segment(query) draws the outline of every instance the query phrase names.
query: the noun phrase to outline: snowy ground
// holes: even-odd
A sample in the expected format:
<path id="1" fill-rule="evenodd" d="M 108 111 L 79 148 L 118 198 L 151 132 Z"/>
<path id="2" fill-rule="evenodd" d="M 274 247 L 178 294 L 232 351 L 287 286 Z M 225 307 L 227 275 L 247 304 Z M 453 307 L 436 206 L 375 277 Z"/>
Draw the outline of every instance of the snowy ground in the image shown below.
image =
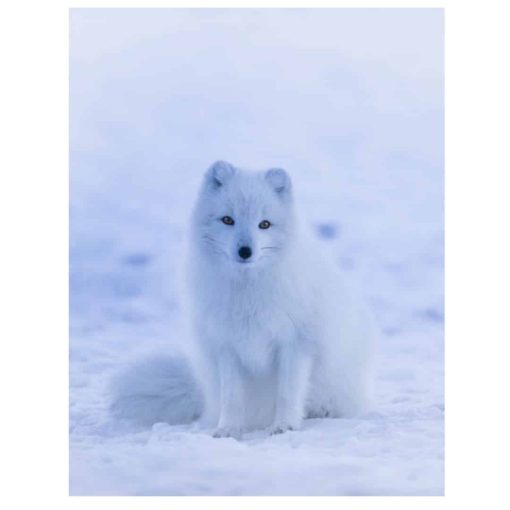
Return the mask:
<path id="1" fill-rule="evenodd" d="M 439 10 L 253 11 L 74 11 L 71 17 L 71 328 L 70 351 L 70 492 L 75 495 L 299 495 L 443 495 L 443 119 L 442 20 Z M 200 175 L 213 160 L 222 158 L 244 167 L 284 166 L 293 176 L 304 217 L 344 270 L 357 279 L 381 324 L 375 406 L 372 413 L 354 420 L 309 420 L 302 431 L 270 437 L 255 432 L 242 440 L 214 439 L 190 426 L 173 427 L 160 423 L 147 430 L 135 430 L 112 419 L 108 413 L 108 382 L 117 369 L 148 352 L 161 352 L 187 341 L 180 287 L 180 268 L 189 212 Z"/>

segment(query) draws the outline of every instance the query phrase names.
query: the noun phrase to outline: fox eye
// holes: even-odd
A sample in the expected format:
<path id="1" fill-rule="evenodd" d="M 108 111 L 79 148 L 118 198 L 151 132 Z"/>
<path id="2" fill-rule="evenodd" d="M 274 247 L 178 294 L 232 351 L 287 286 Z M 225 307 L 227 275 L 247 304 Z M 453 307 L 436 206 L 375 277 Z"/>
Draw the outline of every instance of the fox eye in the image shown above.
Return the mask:
<path id="1" fill-rule="evenodd" d="M 230 216 L 224 216 L 221 220 L 224 224 L 229 225 L 234 225 L 235 222 L 234 221 Z"/>
<path id="2" fill-rule="evenodd" d="M 267 220 L 263 220 L 263 221 L 258 224 L 260 225 L 258 225 L 260 229 L 268 229 L 271 225 L 271 223 Z"/>

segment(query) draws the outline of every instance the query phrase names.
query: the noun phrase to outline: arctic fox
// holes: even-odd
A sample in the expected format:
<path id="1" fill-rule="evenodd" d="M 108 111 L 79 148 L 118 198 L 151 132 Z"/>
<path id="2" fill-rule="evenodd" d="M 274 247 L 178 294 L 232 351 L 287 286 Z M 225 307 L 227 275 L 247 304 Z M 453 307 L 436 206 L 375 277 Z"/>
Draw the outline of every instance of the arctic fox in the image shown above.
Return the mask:
<path id="1" fill-rule="evenodd" d="M 192 363 L 199 382 L 195 380 L 192 370 L 175 358 L 155 371 L 135 369 L 118 387 L 114 408 L 120 416 L 144 413 L 148 421 L 189 422 L 200 415 L 203 425 L 212 428 L 216 437 L 239 437 L 245 431 L 267 427 L 271 434 L 299 429 L 305 417 L 350 417 L 364 410 L 369 400 L 371 346 L 374 332 L 371 316 L 351 290 L 333 262 L 321 254 L 321 246 L 306 236 L 296 214 L 291 180 L 287 172 L 278 168 L 261 171 L 246 171 L 219 160 L 206 171 L 193 215 L 189 259 L 190 302 L 196 347 Z M 150 390 L 152 402 L 143 399 L 143 389 L 151 375 L 159 380 Z"/>

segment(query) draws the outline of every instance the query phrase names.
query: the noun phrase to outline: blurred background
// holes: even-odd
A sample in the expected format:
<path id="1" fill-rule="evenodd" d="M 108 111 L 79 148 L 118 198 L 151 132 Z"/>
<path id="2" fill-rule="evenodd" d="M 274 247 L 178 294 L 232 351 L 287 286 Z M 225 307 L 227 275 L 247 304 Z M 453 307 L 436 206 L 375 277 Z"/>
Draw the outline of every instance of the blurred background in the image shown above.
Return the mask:
<path id="1" fill-rule="evenodd" d="M 379 417 L 418 417 L 434 420 L 429 447 L 435 468 L 423 476 L 423 491 L 442 491 L 443 330 L 443 12 L 435 9 L 72 9 L 70 17 L 70 192 L 71 418 L 72 448 L 76 452 L 93 436 L 115 432 L 105 413 L 105 379 L 124 357 L 145 349 L 160 349 L 181 340 L 183 310 L 180 288 L 181 265 L 190 211 L 201 175 L 214 160 L 224 159 L 244 168 L 284 167 L 292 174 L 302 215 L 321 242 L 328 245 L 339 266 L 354 276 L 375 312 L 382 329 L 377 389 Z M 91 467 L 77 452 L 75 483 L 82 491 Z"/>

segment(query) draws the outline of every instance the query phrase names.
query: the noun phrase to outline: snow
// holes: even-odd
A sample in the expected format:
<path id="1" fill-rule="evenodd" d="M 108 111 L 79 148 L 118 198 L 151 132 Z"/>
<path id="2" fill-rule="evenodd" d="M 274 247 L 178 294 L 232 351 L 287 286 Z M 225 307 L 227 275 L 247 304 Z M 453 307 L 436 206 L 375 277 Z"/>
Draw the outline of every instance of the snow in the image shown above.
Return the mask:
<path id="1" fill-rule="evenodd" d="M 443 355 L 443 44 L 442 12 L 434 9 L 348 10 L 74 10 L 71 14 L 71 194 L 70 469 L 70 493 L 76 495 L 443 495 L 444 441 Z M 239 441 L 213 438 L 193 425 L 172 427 L 162 423 L 140 430 L 114 420 L 108 411 L 109 380 L 128 361 L 181 346 L 188 342 L 181 291 L 181 271 L 189 214 L 199 180 L 206 167 L 218 158 L 246 167 L 282 166 L 292 174 L 302 215 L 342 268 L 356 279 L 380 322 L 375 405 L 369 414 L 350 420 L 306 420 L 303 430 L 269 437 L 262 432 L 251 433 Z"/>

